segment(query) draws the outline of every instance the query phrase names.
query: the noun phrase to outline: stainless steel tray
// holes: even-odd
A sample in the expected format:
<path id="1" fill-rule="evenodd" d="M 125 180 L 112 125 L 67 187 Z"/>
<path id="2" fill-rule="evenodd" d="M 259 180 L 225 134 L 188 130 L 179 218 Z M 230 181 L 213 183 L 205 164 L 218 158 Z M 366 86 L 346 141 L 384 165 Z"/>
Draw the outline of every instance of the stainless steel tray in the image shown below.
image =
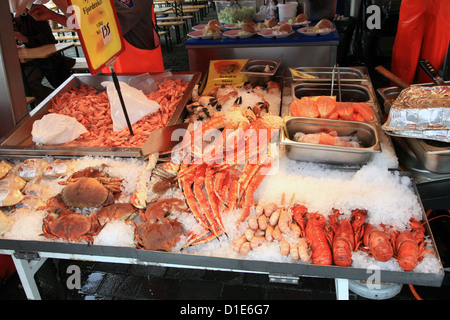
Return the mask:
<path id="1" fill-rule="evenodd" d="M 301 161 L 354 166 L 355 165 L 362 165 L 371 160 L 374 154 L 381 151 L 376 127 L 371 124 L 359 122 L 309 118 L 290 118 L 285 121 L 284 130 L 281 130 L 280 143 L 286 147 L 287 155 L 290 159 Z M 311 133 L 325 132 L 323 131 L 336 130 L 339 136 L 355 133 L 358 138 L 364 147 L 360 148 L 337 146 L 326 145 L 306 143 L 294 141 L 293 137 L 296 132 Z"/>
<path id="2" fill-rule="evenodd" d="M 402 89 L 399 87 L 390 87 L 386 88 L 381 88 L 377 89 L 377 91 L 383 99 L 384 103 L 383 104 L 385 113 L 388 114 L 391 107 L 393 103 L 400 93 Z"/>
<path id="3" fill-rule="evenodd" d="M 306 79 L 293 76 L 293 81 L 301 81 L 305 80 L 319 82 L 327 81 L 331 81 L 334 69 L 335 80 L 339 72 L 340 80 L 344 82 L 358 80 L 368 80 L 368 76 L 364 68 L 358 67 L 339 67 L 335 68 L 331 67 L 297 67 L 293 69 L 311 76 L 316 77 L 316 79 Z"/>
<path id="4" fill-rule="evenodd" d="M 417 135 L 405 134 L 407 136 L 426 139 L 440 140 L 441 134 L 437 132 L 442 131 L 450 130 L 450 99 L 448 95 L 450 91 L 450 85 L 446 86 L 434 85 L 436 86 L 412 86 L 402 90 L 392 105 L 387 119 L 383 126 L 384 130 L 400 132 L 416 131 Z M 431 135 L 426 131 L 436 131 L 435 139 L 431 137 L 435 135 Z"/>
<path id="5" fill-rule="evenodd" d="M 369 86 L 364 85 L 360 84 L 348 83 L 341 83 L 341 102 L 356 102 L 375 103 L 375 97 L 372 92 Z M 301 82 L 293 85 L 292 91 L 292 96 L 299 99 L 306 96 L 330 96 L 332 89 L 331 83 L 323 83 Z M 333 93 L 337 96 L 338 94 L 338 86 L 335 82 Z"/>
<path id="6" fill-rule="evenodd" d="M 266 85 L 267 81 L 271 80 L 278 70 L 281 63 L 281 61 L 277 60 L 271 60 L 249 59 L 243 67 L 240 72 L 247 75 L 248 80 L 251 84 L 255 86 L 260 85 Z"/>
<path id="7" fill-rule="evenodd" d="M 377 89 L 377 91 L 383 100 L 384 102 L 384 110 L 386 114 L 388 114 L 393 102 L 395 101 L 403 89 L 399 87 L 384 87 L 386 88 L 381 88 Z M 410 86 L 432 86 L 436 84 L 432 83 L 427 83 L 425 84 L 414 84 Z M 448 81 L 444 82 L 448 85 L 450 85 L 450 81 Z"/>
<path id="8" fill-rule="evenodd" d="M 428 142 L 422 139 L 410 138 L 402 138 L 398 137 L 398 139 L 403 139 L 407 144 L 424 168 L 432 173 L 442 174 L 443 173 L 450 173 L 450 144 L 442 142 L 432 141 Z M 377 89 L 377 90 L 384 102 L 385 113 L 388 113 L 393 102 L 398 96 L 402 90 L 400 87 L 388 87 Z M 432 85 L 431 83 L 426 85 Z"/>
<path id="9" fill-rule="evenodd" d="M 44 115 L 48 114 L 48 110 L 51 106 L 51 101 L 56 95 L 67 92 L 71 89 L 84 84 L 94 87 L 101 92 L 106 89 L 100 84 L 104 81 L 112 81 L 111 76 L 101 74 L 93 76 L 89 74 L 73 74 L 50 95 L 30 113 L 28 117 L 13 129 L 12 133 L 3 140 L 0 146 L 0 153 L 4 155 L 23 155 L 25 156 L 36 155 L 78 156 L 89 155 L 108 156 L 112 155 L 120 157 L 133 157 L 138 155 L 140 148 L 89 147 L 74 147 L 52 146 L 37 146 L 32 140 L 31 132 L 34 121 L 41 119 Z M 172 79 L 181 79 L 189 82 L 188 86 L 185 93 L 173 115 L 168 125 L 172 125 L 182 121 L 186 112 L 185 107 L 191 97 L 192 92 L 200 77 L 200 72 L 184 73 L 174 73 L 171 76 Z M 137 75 L 118 75 L 118 80 L 126 82 L 132 77 Z"/>
<path id="10" fill-rule="evenodd" d="M 429 141 L 421 139 L 405 138 L 405 140 L 409 146 L 416 156 L 427 170 L 434 173 L 450 173 L 450 143 L 439 142 L 435 141 Z"/>

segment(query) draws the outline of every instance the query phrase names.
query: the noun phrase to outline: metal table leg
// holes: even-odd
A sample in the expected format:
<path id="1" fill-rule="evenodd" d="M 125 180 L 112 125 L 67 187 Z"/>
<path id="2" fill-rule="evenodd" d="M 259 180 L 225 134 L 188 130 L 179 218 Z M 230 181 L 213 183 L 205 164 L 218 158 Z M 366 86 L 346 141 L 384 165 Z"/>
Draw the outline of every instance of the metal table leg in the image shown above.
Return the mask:
<path id="1" fill-rule="evenodd" d="M 42 300 L 34 277 L 35 274 L 47 259 L 48 258 L 41 258 L 38 260 L 33 260 L 29 261 L 24 259 L 18 258 L 14 255 L 11 255 L 15 265 L 18 274 L 25 292 L 28 299 L 33 300 Z"/>
<path id="2" fill-rule="evenodd" d="M 336 299 L 339 300 L 349 300 L 349 281 L 348 279 L 344 279 L 336 278 L 335 281 L 336 295 Z"/>

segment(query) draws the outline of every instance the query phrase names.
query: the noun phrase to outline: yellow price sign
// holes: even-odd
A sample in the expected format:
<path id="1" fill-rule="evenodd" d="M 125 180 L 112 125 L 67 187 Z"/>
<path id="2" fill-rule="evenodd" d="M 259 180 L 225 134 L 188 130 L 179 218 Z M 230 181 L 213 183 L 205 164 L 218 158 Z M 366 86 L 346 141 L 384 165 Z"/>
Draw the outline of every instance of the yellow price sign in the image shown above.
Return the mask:
<path id="1" fill-rule="evenodd" d="M 90 72 L 94 75 L 107 65 L 124 50 L 124 45 L 119 24 L 113 2 L 113 0 L 69 0 L 76 15 L 77 32 L 86 57 Z"/>
<path id="2" fill-rule="evenodd" d="M 243 66 L 247 63 L 248 59 L 230 59 L 226 60 L 211 60 L 209 65 L 208 78 L 207 82 L 202 92 L 203 94 L 207 94 L 214 89 L 225 85 L 240 86 L 244 84 L 248 80 L 246 75 L 240 72 Z"/>

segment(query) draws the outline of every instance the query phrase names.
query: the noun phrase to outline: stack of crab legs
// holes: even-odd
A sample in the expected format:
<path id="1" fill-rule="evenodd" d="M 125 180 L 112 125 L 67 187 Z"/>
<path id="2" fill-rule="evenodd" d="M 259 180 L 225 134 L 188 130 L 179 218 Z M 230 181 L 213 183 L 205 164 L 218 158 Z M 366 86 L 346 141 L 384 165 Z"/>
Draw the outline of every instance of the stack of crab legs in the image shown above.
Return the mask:
<path id="1" fill-rule="evenodd" d="M 280 123 L 276 117 L 270 116 L 254 118 L 245 116 L 245 111 L 237 110 L 229 113 L 216 112 L 212 118 L 190 132 L 183 140 L 172 155 L 171 160 L 155 168 L 155 159 L 144 170 L 138 183 L 135 194 L 131 198 L 131 203 L 140 208 L 145 208 L 149 176 L 153 174 L 177 181 L 190 211 L 201 226 L 203 231 L 193 230 L 186 235 L 186 242 L 183 248 L 208 242 L 222 235 L 228 235 L 221 216 L 235 209 L 241 209 L 238 224 L 245 220 L 254 206 L 254 193 L 264 178 L 271 166 L 273 159 L 268 147 L 271 140 L 277 134 Z M 203 148 L 204 135 L 211 129 L 222 129 L 220 136 L 205 148 Z"/>
<path id="2" fill-rule="evenodd" d="M 285 205 L 285 196 L 283 192 L 281 206 L 274 203 L 256 206 L 255 215 L 248 219 L 248 227 L 243 235 L 233 241 L 233 248 L 235 252 L 245 255 L 260 246 L 265 242 L 278 241 L 280 253 L 286 256 L 290 255 L 292 259 L 319 265 L 334 265 L 348 267 L 352 265 L 352 254 L 361 249 L 377 261 L 385 262 L 394 257 L 405 271 L 412 271 L 424 257 L 425 253 L 434 253 L 426 249 L 424 223 L 411 218 L 410 223 L 410 230 L 400 231 L 386 225 L 375 226 L 366 222 L 369 212 L 363 209 L 353 209 L 350 218 L 342 219 L 343 212 L 335 208 L 328 216 L 328 221 L 322 213 L 310 212 L 304 204 L 294 201 L 296 195 L 292 195 L 289 205 Z"/>

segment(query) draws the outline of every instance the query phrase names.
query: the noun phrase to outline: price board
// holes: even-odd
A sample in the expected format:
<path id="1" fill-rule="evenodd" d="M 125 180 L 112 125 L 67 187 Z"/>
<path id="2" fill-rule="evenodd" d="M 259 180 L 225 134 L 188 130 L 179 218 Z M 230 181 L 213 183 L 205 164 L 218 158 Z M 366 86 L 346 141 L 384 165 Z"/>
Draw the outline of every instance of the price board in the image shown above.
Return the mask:
<path id="1" fill-rule="evenodd" d="M 112 0 L 69 0 L 69 3 L 72 7 L 75 17 L 76 28 L 91 74 L 95 75 L 103 68 L 111 63 L 124 49 L 124 44 L 114 5 Z"/>

